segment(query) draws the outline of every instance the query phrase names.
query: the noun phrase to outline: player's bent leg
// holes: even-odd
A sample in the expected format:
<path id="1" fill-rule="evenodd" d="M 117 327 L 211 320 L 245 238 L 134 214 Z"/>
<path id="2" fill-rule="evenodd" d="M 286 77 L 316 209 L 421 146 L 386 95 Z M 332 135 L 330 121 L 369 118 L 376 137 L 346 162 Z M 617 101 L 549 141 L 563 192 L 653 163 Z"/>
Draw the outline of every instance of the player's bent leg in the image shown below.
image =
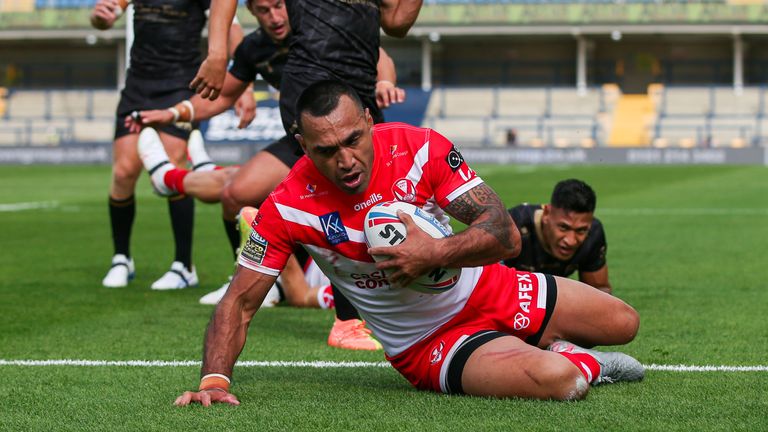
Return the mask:
<path id="1" fill-rule="evenodd" d="M 230 166 L 214 171 L 194 171 L 185 176 L 183 180 L 183 185 L 185 193 L 207 203 L 218 203 L 221 198 L 222 191 L 233 175 L 238 171 L 238 167 L 234 166 Z"/>
<path id="2" fill-rule="evenodd" d="M 619 345 L 631 342 L 636 335 L 639 327 L 639 315 L 634 309 L 623 301 L 583 283 L 567 278 L 555 277 L 557 285 L 557 301 L 550 320 L 538 346 L 543 348 L 560 339 L 564 339 L 582 346 L 589 347 L 597 345 Z"/>
<path id="3" fill-rule="evenodd" d="M 513 336 L 501 336 L 484 343 L 469 354 L 461 372 L 461 389 L 451 388 L 452 392 L 461 393 L 478 396 L 515 397 L 548 400 L 577 400 L 585 397 L 589 388 L 588 382 L 580 370 L 564 356 L 534 347 Z M 473 349 L 469 344 L 465 344 L 457 350 L 449 367 L 449 374 L 459 372 L 454 369 L 461 367 L 461 358 L 468 354 L 462 350 Z"/>
<path id="4" fill-rule="evenodd" d="M 152 128 L 144 128 L 139 135 L 137 148 L 139 156 L 144 167 L 150 175 L 151 183 L 154 190 L 159 196 L 171 196 L 177 193 L 166 181 L 166 177 L 168 173 L 175 169 L 174 165 L 170 162 L 170 158 L 165 149 L 158 133 Z"/>
<path id="5" fill-rule="evenodd" d="M 225 218 L 227 217 L 234 218 L 242 207 L 249 206 L 259 207 L 262 203 L 274 189 L 289 173 L 290 169 L 285 163 L 269 152 L 261 151 L 244 164 L 232 177 L 230 182 L 224 188 L 221 198 Z"/>

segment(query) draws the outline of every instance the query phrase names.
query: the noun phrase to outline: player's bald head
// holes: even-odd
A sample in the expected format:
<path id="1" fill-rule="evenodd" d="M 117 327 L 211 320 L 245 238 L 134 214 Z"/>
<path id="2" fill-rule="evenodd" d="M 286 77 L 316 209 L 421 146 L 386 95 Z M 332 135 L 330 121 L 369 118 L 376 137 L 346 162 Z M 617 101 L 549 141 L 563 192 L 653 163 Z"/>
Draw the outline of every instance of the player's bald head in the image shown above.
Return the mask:
<path id="1" fill-rule="evenodd" d="M 364 111 L 364 107 L 356 91 L 350 86 L 342 82 L 333 80 L 324 80 L 312 84 L 303 91 L 298 99 L 296 107 L 297 123 L 299 133 L 303 133 L 303 129 L 302 120 L 304 115 L 308 115 L 312 117 L 320 117 L 328 115 L 333 111 L 338 108 L 341 97 L 345 96 L 349 97 L 360 114 L 363 115 Z"/>

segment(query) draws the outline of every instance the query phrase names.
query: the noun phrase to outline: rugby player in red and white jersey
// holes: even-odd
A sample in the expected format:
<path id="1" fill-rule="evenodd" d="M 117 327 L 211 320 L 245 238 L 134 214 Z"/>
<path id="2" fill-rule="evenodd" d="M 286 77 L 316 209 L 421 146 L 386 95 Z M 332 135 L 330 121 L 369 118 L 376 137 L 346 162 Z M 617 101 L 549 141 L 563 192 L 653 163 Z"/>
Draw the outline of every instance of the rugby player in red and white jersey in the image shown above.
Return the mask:
<path id="1" fill-rule="evenodd" d="M 590 384 L 640 380 L 645 372 L 640 362 L 624 354 L 600 352 L 579 347 L 566 340 L 589 346 L 622 344 L 633 340 L 639 325 L 638 314 L 626 303 L 580 282 L 537 273 L 520 272 L 497 263 L 520 252 L 519 233 L 498 196 L 474 173 L 451 142 L 434 131 L 393 122 L 375 125 L 352 88 L 336 81 L 322 81 L 307 87 L 297 102 L 299 141 L 306 154 L 265 202 L 253 224 L 253 231 L 239 258 L 239 265 L 230 288 L 215 310 L 206 334 L 201 381 L 198 392 L 186 392 L 176 399 L 176 405 L 219 402 L 240 404 L 228 388 L 234 364 L 245 342 L 249 322 L 296 245 L 305 248 L 329 278 L 357 308 L 383 346 L 389 362 L 417 388 L 439 392 L 504 397 L 568 400 L 585 398 Z M 444 221 L 448 214 L 467 224 L 467 229 L 447 238 L 435 239 L 418 229 L 409 216 L 399 214 L 408 229 L 405 242 L 390 248 L 367 248 L 363 233 L 363 220 L 369 206 L 388 200 L 402 200 L 427 209 Z M 436 295 L 424 294 L 404 287 L 436 266 L 463 268 L 460 279 L 453 289 Z M 385 255 L 391 258 L 377 263 L 371 255 Z"/>

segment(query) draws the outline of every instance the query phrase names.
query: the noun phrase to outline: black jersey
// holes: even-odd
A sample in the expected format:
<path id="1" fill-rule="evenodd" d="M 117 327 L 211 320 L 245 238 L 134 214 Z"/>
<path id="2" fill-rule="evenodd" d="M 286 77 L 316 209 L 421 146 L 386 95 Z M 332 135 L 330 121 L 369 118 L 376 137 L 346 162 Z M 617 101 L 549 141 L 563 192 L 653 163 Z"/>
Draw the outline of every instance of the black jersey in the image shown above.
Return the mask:
<path id="1" fill-rule="evenodd" d="M 291 51 L 286 66 L 286 73 L 316 74 L 324 75 L 330 71 L 339 79 L 352 86 L 361 95 L 373 95 L 375 90 L 376 70 L 379 55 L 380 37 L 380 0 L 285 0 L 293 35 L 290 46 Z"/>
<path id="2" fill-rule="evenodd" d="M 594 218 L 587 237 L 583 243 L 570 260 L 561 261 L 546 252 L 538 235 L 541 224 L 541 217 L 543 210 L 541 205 L 522 204 L 508 210 L 520 232 L 522 245 L 520 255 L 512 259 L 505 260 L 503 264 L 520 270 L 541 272 L 558 276 L 569 276 L 577 270 L 581 272 L 593 272 L 602 268 L 606 263 L 606 254 L 607 246 L 606 239 L 602 224 L 598 219 Z"/>
<path id="3" fill-rule="evenodd" d="M 243 82 L 253 82 L 259 73 L 272 87 L 279 89 L 284 67 L 288 56 L 288 43 L 277 44 L 260 28 L 245 37 L 235 51 L 232 65 L 229 70 L 232 75 Z"/>
<path id="4" fill-rule="evenodd" d="M 206 11 L 210 5 L 210 0 L 134 0 L 134 40 L 131 50 L 131 59 L 129 73 L 145 79 L 165 79 L 174 78 L 191 81 L 194 77 L 201 62 L 201 32 L 206 22 Z"/>

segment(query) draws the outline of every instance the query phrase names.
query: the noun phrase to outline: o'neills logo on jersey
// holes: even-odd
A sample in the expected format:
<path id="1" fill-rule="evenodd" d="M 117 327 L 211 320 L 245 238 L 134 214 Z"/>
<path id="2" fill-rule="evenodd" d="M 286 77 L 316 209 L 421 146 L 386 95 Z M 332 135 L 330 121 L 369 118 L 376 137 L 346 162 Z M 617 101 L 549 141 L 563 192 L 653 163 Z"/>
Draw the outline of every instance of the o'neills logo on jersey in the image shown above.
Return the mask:
<path id="1" fill-rule="evenodd" d="M 414 185 L 412 181 L 406 178 L 403 178 L 396 180 L 392 187 L 392 192 L 395 197 L 400 201 L 407 202 L 414 202 L 416 198 L 416 190 Z"/>
<path id="2" fill-rule="evenodd" d="M 375 193 L 370 195 L 370 196 L 366 201 L 359 203 L 355 204 L 353 208 L 356 212 L 367 208 L 379 201 L 383 199 L 382 195 L 378 193 Z"/>
<path id="3" fill-rule="evenodd" d="M 531 278 L 532 274 L 528 273 L 518 273 L 516 274 L 518 285 L 518 305 L 522 312 L 517 312 L 514 317 L 513 324 L 515 330 L 521 330 L 527 328 L 530 324 L 530 306 L 533 299 L 531 295 L 533 288 L 533 284 Z"/>
<path id="4" fill-rule="evenodd" d="M 319 216 L 321 226 L 325 234 L 327 241 L 332 245 L 337 245 L 344 242 L 349 241 L 348 234 L 344 225 L 342 222 L 338 211 Z"/>

